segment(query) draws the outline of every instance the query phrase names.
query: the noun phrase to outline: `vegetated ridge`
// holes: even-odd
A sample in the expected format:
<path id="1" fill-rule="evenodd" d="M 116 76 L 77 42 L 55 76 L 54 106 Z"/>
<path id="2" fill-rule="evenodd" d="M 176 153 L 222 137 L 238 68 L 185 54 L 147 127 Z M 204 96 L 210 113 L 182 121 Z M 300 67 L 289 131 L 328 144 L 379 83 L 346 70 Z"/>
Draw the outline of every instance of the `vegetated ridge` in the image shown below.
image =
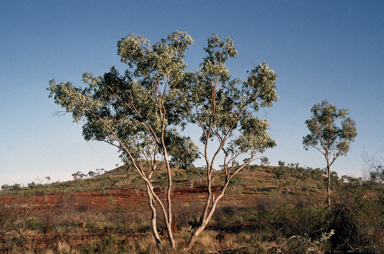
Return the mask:
<path id="1" fill-rule="evenodd" d="M 339 177 L 334 171 L 331 178 L 335 203 L 331 211 L 325 210 L 326 194 L 326 171 L 322 169 L 303 168 L 296 164 L 287 164 L 280 162 L 278 167 L 250 165 L 235 177 L 207 228 L 207 232 L 201 235 L 192 252 L 216 251 L 220 253 L 239 251 L 243 253 L 277 253 L 279 249 L 285 253 L 297 253 L 310 250 L 333 252 L 352 249 L 356 252 L 370 250 L 376 253 L 383 248 L 383 228 L 384 222 L 383 187 L 381 183 L 345 176 Z M 30 183 L 27 187 L 14 186 L 4 186 L 0 194 L 0 251 L 16 252 L 24 247 L 38 251 L 49 249 L 64 251 L 66 249 L 91 250 L 95 252 L 116 253 L 116 248 L 134 253 L 154 253 L 158 251 L 149 232 L 149 220 L 150 214 L 147 210 L 148 202 L 144 186 L 128 164 L 107 172 L 100 170 L 86 174 L 76 172 L 72 181 L 43 184 Z M 203 181 L 194 169 L 186 169 L 174 168 L 172 197 L 177 231 L 177 243 L 182 246 L 195 225 L 199 223 L 200 211 L 207 190 Z M 159 163 L 159 169 L 153 179 L 156 192 L 164 199 L 167 191 L 159 187 L 166 181 L 165 168 Z M 215 180 L 218 186 L 222 180 L 220 174 Z M 204 168 L 199 168 L 200 174 L 204 175 Z M 159 222 L 159 233 L 164 225 Z"/>

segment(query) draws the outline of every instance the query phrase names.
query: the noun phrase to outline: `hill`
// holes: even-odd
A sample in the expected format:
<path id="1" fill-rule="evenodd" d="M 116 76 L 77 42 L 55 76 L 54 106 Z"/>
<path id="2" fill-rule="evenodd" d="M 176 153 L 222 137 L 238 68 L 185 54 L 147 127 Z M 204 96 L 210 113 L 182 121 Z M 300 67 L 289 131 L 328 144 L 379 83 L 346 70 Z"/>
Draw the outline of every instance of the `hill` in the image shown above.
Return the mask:
<path id="1" fill-rule="evenodd" d="M 208 229 L 197 244 L 194 251 L 210 250 L 239 250 L 243 253 L 271 253 L 275 250 L 296 250 L 300 245 L 304 252 L 312 247 L 317 250 L 350 250 L 354 246 L 354 251 L 371 249 L 375 251 L 382 248 L 384 223 L 383 185 L 377 182 L 344 176 L 340 178 L 333 171 L 332 180 L 334 205 L 329 212 L 325 207 L 325 171 L 320 169 L 303 168 L 296 164 L 287 164 L 281 161 L 279 167 L 251 165 L 235 177 L 209 224 Z M 40 184 L 30 183 L 28 187 L 6 186 L 0 193 L 0 250 L 7 251 L 28 247 L 39 251 L 49 249 L 63 250 L 58 244 L 82 251 L 86 249 L 98 250 L 109 253 L 116 253 L 111 246 L 134 253 L 157 252 L 150 234 L 149 214 L 146 194 L 143 185 L 129 164 L 107 172 L 103 171 L 85 173 L 75 172 L 73 181 Z M 190 233 L 189 223 L 199 220 L 203 201 L 207 191 L 196 171 L 191 169 L 186 170 L 175 168 L 173 172 L 173 211 L 176 216 L 179 233 L 176 238 L 180 246 L 184 244 Z M 153 178 L 156 193 L 165 199 L 165 191 L 162 185 L 166 181 L 164 168 L 159 164 L 159 170 Z M 218 232 L 225 232 L 230 235 L 229 239 L 218 245 L 214 240 Z M 219 176 L 214 184 L 219 187 L 222 180 Z M 159 217 L 159 232 L 163 225 Z M 202 167 L 200 173 L 205 174 Z M 49 228 L 51 232 L 44 232 Z"/>

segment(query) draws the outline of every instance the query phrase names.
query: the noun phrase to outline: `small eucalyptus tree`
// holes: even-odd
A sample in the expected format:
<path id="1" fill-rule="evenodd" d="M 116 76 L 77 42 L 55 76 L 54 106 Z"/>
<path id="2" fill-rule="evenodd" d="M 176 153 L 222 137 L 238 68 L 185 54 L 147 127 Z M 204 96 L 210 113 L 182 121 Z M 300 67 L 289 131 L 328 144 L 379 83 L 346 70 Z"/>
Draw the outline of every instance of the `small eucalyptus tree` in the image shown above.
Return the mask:
<path id="1" fill-rule="evenodd" d="M 85 119 L 82 134 L 87 141 L 92 140 L 101 141 L 118 148 L 124 161 L 133 165 L 137 173 L 145 183 L 148 196 L 148 202 L 152 215 L 151 224 L 153 235 L 160 250 L 162 245 L 157 229 L 156 204 L 160 205 L 164 218 L 170 244 L 175 248 L 171 227 L 172 215 L 171 193 L 172 185 L 171 165 L 185 166 L 187 162 L 192 162 L 197 157 L 197 146 L 187 137 L 180 136 L 176 127 L 185 125 L 184 119 L 191 113 L 190 101 L 185 90 L 189 85 L 188 80 L 194 76 L 190 73 L 185 72 L 186 65 L 183 60 L 186 51 L 194 41 L 186 32 L 175 31 L 165 39 L 155 43 L 151 46 L 146 38 L 132 34 L 118 42 L 118 53 L 121 57 L 121 61 L 127 64 L 128 68 L 123 76 L 114 67 L 102 76 L 97 77 L 89 73 L 83 73 L 83 81 L 87 87 L 74 87 L 71 82 L 63 83 L 58 83 L 54 80 L 50 80 L 49 97 L 54 97 L 55 103 L 63 107 L 66 113 L 71 113 L 75 123 Z M 167 191 L 166 202 L 163 202 L 155 192 L 151 180 L 158 164 L 159 157 L 165 165 L 167 173 Z M 183 156 L 179 156 L 180 147 L 183 147 Z"/>
<path id="2" fill-rule="evenodd" d="M 330 196 L 331 192 L 331 167 L 335 160 L 342 155 L 346 155 L 350 148 L 350 143 L 353 142 L 357 134 L 355 121 L 348 117 L 349 111 L 344 109 L 337 109 L 336 106 L 330 104 L 325 100 L 320 104 L 314 105 L 311 110 L 312 114 L 312 118 L 305 121 L 310 133 L 303 138 L 304 149 L 307 150 L 312 147 L 315 148 L 324 156 L 327 163 L 328 178 L 327 191 L 327 200 L 328 208 L 330 208 L 331 202 Z M 341 119 L 341 127 L 336 127 L 336 121 Z"/>
<path id="3" fill-rule="evenodd" d="M 224 195 L 232 178 L 238 174 L 244 167 L 254 160 L 259 159 L 255 156 L 276 145 L 267 132 L 270 123 L 266 120 L 260 119 L 254 115 L 262 107 L 271 107 L 272 103 L 278 100 L 275 89 L 275 81 L 277 76 L 271 68 L 265 63 L 261 63 L 248 72 L 248 78 L 244 82 L 239 79 L 231 79 L 229 72 L 225 65 L 226 61 L 230 58 L 235 58 L 237 54 L 232 39 L 228 38 L 224 41 L 215 35 L 208 39 L 208 44 L 205 50 L 207 54 L 190 84 L 189 92 L 194 109 L 193 116 L 191 120 L 199 126 L 202 132 L 200 140 L 204 144 L 204 148 L 200 152 L 205 161 L 206 172 L 201 176 L 207 187 L 208 191 L 199 226 L 192 235 L 185 249 L 191 249 L 198 236 L 206 227 L 216 208 L 219 201 Z M 213 180 L 220 175 L 223 176 L 224 180 L 219 193 L 216 197 L 212 190 Z M 220 160 L 220 170 L 214 170 L 214 165 Z M 244 155 L 249 156 L 241 161 L 239 157 Z"/>

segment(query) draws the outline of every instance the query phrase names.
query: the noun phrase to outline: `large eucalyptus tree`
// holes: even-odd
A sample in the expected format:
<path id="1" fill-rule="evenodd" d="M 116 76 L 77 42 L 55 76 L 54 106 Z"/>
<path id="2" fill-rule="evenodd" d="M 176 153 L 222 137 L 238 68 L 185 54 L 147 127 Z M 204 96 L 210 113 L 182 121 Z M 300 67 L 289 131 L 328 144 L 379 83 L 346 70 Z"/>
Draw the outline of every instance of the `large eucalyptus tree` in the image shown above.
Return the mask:
<path id="1" fill-rule="evenodd" d="M 278 100 L 275 89 L 277 76 L 271 68 L 265 63 L 261 63 L 248 72 L 247 78 L 244 82 L 238 78 L 232 79 L 225 65 L 228 58 L 235 58 L 237 54 L 232 39 L 228 38 L 223 41 L 216 35 L 208 39 L 208 44 L 205 50 L 207 54 L 190 84 L 189 93 L 192 100 L 193 108 L 192 122 L 197 123 L 202 133 L 200 140 L 205 145 L 200 153 L 205 162 L 206 170 L 205 175 L 200 175 L 208 188 L 204 209 L 201 216 L 200 226 L 195 230 L 190 239 L 186 249 L 190 249 L 201 232 L 205 229 L 215 210 L 219 201 L 224 195 L 232 178 L 251 162 L 256 159 L 257 154 L 262 153 L 269 148 L 273 148 L 276 144 L 267 132 L 270 125 L 268 121 L 255 116 L 261 107 L 269 107 Z M 221 189 L 216 197 L 212 190 L 214 179 L 220 175 L 223 179 Z M 219 170 L 214 169 L 216 165 L 221 165 Z"/>
<path id="2" fill-rule="evenodd" d="M 312 118 L 305 121 L 310 133 L 303 137 L 303 141 L 304 149 L 307 150 L 312 147 L 317 149 L 325 158 L 327 165 L 328 176 L 327 191 L 327 201 L 328 207 L 330 210 L 331 201 L 330 197 L 331 191 L 331 167 L 335 160 L 342 155 L 346 155 L 350 148 L 350 143 L 353 142 L 357 134 L 355 121 L 346 116 L 349 114 L 348 110 L 342 109 L 337 109 L 336 106 L 329 104 L 325 99 L 320 105 L 320 103 L 313 106 L 311 110 L 312 114 Z M 341 120 L 341 128 L 336 125 L 336 120 Z"/>
<path id="3" fill-rule="evenodd" d="M 86 140 L 102 141 L 118 148 L 124 161 L 131 164 L 145 183 L 148 196 L 148 202 L 152 215 L 151 223 L 153 235 L 158 246 L 161 250 L 162 245 L 157 229 L 156 202 L 160 205 L 165 221 L 171 246 L 175 248 L 171 227 L 172 213 L 171 193 L 172 189 L 171 163 L 185 166 L 187 162 L 192 162 L 198 154 L 196 145 L 187 137 L 180 136 L 176 127 L 185 125 L 184 119 L 191 113 L 190 101 L 185 91 L 189 86 L 189 81 L 193 75 L 185 71 L 186 65 L 183 60 L 186 51 L 193 42 L 190 36 L 184 32 L 175 31 L 166 38 L 150 45 L 144 37 L 132 34 L 118 42 L 118 53 L 121 57 L 121 61 L 127 64 L 128 68 L 123 76 L 114 67 L 102 76 L 98 77 L 88 73 L 83 73 L 84 88 L 73 86 L 71 82 L 63 83 L 58 83 L 54 80 L 50 80 L 49 96 L 54 98 L 55 103 L 63 107 L 67 113 L 71 113 L 75 122 L 85 120 L 83 127 L 83 135 Z M 154 191 L 154 187 L 151 181 L 157 166 L 159 157 L 165 165 L 168 179 L 166 204 L 164 203 Z M 183 147 L 184 156 L 178 156 L 179 147 Z"/>
<path id="4" fill-rule="evenodd" d="M 99 78 L 88 73 L 82 74 L 86 88 L 74 87 L 71 82 L 61 83 L 51 80 L 48 89 L 55 102 L 63 107 L 67 113 L 71 113 L 75 122 L 85 120 L 83 127 L 83 135 L 86 140 L 95 140 L 105 142 L 118 148 L 124 160 L 132 164 L 145 183 L 148 195 L 148 203 L 152 213 L 151 225 L 154 237 L 159 248 L 162 246 L 157 230 L 155 205 L 159 204 L 164 217 L 171 246 L 175 248 L 171 227 L 172 213 L 171 195 L 172 187 L 171 165 L 175 164 L 181 167 L 193 166 L 192 162 L 199 156 L 203 156 L 206 166 L 205 174 L 200 176 L 206 184 L 208 192 L 199 227 L 194 231 L 186 248 L 190 249 L 211 218 L 219 201 L 223 197 L 231 179 L 256 158 L 257 154 L 277 145 L 266 132 L 271 123 L 255 116 L 261 107 L 270 107 L 277 99 L 275 88 L 276 74 L 265 63 L 261 63 L 248 72 L 248 77 L 244 82 L 239 79 L 231 79 L 229 72 L 225 65 L 226 60 L 238 56 L 231 39 L 221 40 L 216 36 L 209 37 L 206 49 L 207 56 L 198 70 L 192 73 L 185 71 L 186 66 L 183 60 L 185 52 L 194 41 L 185 33 L 177 31 L 151 46 L 145 38 L 132 34 L 118 42 L 118 53 L 121 57 L 121 61 L 128 64 L 129 68 L 123 76 L 114 68 Z M 166 165 L 168 179 L 166 204 L 162 201 L 154 191 L 151 181 L 159 154 Z M 187 120 L 198 125 L 202 132 L 201 140 L 204 146 L 201 151 L 188 137 L 180 136 L 176 127 L 184 127 Z M 214 178 L 223 175 L 224 180 L 219 194 L 216 198 L 212 190 Z M 213 170 L 219 159 L 221 166 L 221 170 Z"/>

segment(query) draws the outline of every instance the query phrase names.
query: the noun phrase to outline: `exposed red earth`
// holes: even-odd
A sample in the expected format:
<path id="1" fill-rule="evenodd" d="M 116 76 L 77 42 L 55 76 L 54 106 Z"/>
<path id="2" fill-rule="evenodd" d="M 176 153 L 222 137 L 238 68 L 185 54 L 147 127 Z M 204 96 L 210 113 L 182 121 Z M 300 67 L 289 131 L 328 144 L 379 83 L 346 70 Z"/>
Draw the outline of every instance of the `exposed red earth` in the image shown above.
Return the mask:
<path id="1" fill-rule="evenodd" d="M 137 208 L 139 205 L 148 200 L 145 191 L 129 189 L 118 189 L 120 190 L 94 191 L 90 191 L 70 193 L 37 194 L 29 196 L 0 196 L 0 202 L 8 206 L 16 205 L 39 211 L 43 213 L 65 202 L 77 206 L 85 205 L 90 208 L 96 209 L 101 208 L 103 209 L 111 207 L 111 198 L 115 204 L 117 204 L 121 207 L 126 207 Z M 172 195 L 172 199 L 174 203 L 184 202 L 188 203 L 195 198 L 202 197 L 207 191 L 207 189 L 203 187 L 198 187 L 190 189 L 182 188 L 173 188 Z M 155 187 L 155 191 L 161 198 L 165 198 L 166 193 Z M 217 187 L 212 190 L 217 193 L 221 187 Z"/>
<path id="2" fill-rule="evenodd" d="M 148 200 L 145 191 L 132 189 L 118 189 L 120 190 L 93 191 L 89 191 L 69 193 L 36 194 L 29 196 L 14 195 L 12 196 L 0 196 L 0 202 L 9 207 L 20 207 L 22 211 L 31 213 L 36 212 L 43 214 L 48 214 L 54 211 L 61 205 L 70 205 L 75 208 L 82 206 L 95 210 L 103 210 L 113 208 L 118 206 L 122 208 L 126 207 L 133 208 L 138 212 L 147 211 L 147 204 Z M 64 241 L 68 243 L 72 246 L 86 246 L 93 240 L 97 239 L 102 240 L 108 235 L 108 229 L 100 230 L 97 232 L 91 233 L 80 226 L 81 222 L 79 220 L 79 227 L 76 232 L 58 239 L 58 235 L 48 231 L 41 236 L 34 236 L 29 239 L 29 243 L 23 244 L 23 247 L 28 248 L 42 249 L 48 246 L 54 247 L 60 241 Z M 192 200 L 205 197 L 208 188 L 200 187 L 196 187 L 191 189 L 175 187 L 172 192 L 172 201 L 176 204 L 189 204 Z M 129 241 L 134 241 L 143 235 L 142 233 L 124 234 L 117 232 L 113 232 L 123 243 Z M 155 191 L 161 199 L 165 199 L 167 193 L 156 187 Z M 212 189 L 216 192 L 220 191 L 220 186 Z M 32 242 L 33 246 L 30 246 Z"/>

